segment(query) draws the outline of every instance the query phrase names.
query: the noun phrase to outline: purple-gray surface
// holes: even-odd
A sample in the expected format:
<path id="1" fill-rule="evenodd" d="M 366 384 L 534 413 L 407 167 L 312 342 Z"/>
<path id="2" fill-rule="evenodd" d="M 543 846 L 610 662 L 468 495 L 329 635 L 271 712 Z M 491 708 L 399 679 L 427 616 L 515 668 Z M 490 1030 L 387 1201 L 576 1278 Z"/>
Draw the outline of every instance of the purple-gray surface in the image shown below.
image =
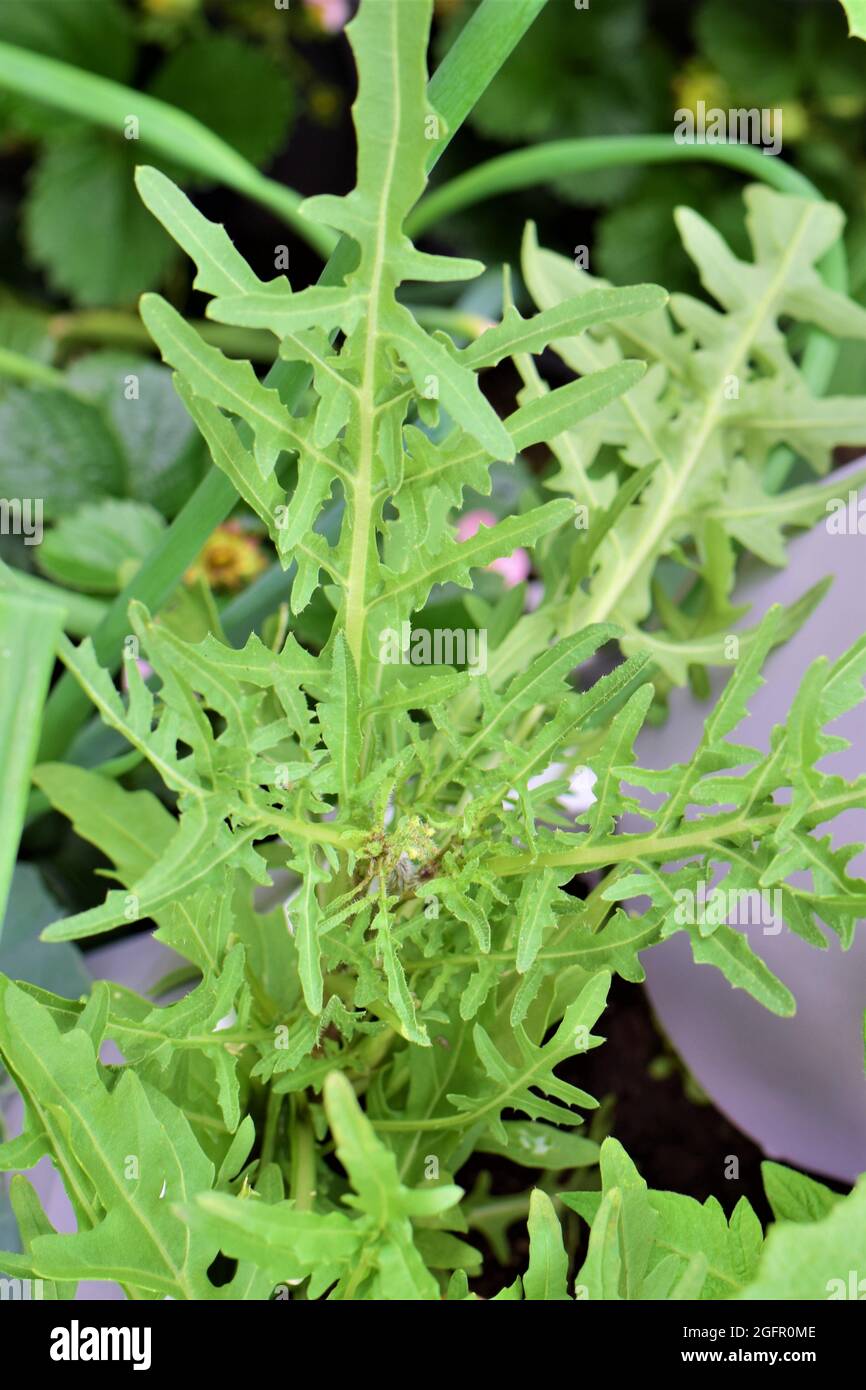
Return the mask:
<path id="1" fill-rule="evenodd" d="M 774 1017 L 743 991 L 733 991 L 717 970 L 693 963 L 688 939 L 682 932 L 644 954 L 650 1000 L 677 1050 L 717 1106 L 772 1157 L 848 1182 L 866 1170 L 866 1078 L 864 1074 L 863 1018 L 866 1007 L 866 923 L 861 923 L 850 951 L 842 952 L 837 937 L 827 930 L 828 950 L 820 953 L 784 928 L 779 935 L 766 934 L 760 924 L 744 927 L 753 948 L 790 989 L 798 1002 L 795 1018 Z M 827 573 L 836 576 L 830 592 L 790 643 L 772 653 L 765 670 L 767 682 L 750 702 L 751 716 L 736 738 L 766 749 L 773 724 L 783 722 L 804 672 L 817 655 L 838 658 L 866 628 L 866 534 L 831 535 L 821 523 L 791 543 L 789 568 L 752 577 L 737 595 L 755 605 L 746 621 L 750 625 L 774 602 L 790 603 Z M 700 737 L 705 709 L 685 690 L 672 696 L 670 718 L 662 728 L 644 731 L 636 746 L 643 765 L 663 767 L 688 755 Z M 866 703 L 833 724 L 830 731 L 847 737 L 853 746 L 821 764 L 852 779 L 866 771 Z M 866 806 L 838 819 L 832 843 L 866 842 Z M 852 860 L 851 873 L 866 873 L 866 852 Z M 847 497 L 846 468 L 838 473 L 841 497 Z"/>

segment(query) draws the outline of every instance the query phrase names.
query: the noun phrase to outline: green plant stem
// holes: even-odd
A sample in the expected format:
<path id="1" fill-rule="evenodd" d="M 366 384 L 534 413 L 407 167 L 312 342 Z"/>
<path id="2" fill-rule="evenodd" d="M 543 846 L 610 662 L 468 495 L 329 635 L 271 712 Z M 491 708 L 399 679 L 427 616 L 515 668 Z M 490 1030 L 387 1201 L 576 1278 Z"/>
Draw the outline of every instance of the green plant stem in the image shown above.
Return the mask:
<path id="1" fill-rule="evenodd" d="M 571 868 L 576 872 L 603 868 L 616 863 L 639 863 L 643 858 L 666 863 L 694 853 L 720 848 L 730 839 L 745 835 L 759 840 L 771 833 L 787 815 L 788 807 L 781 805 L 773 810 L 744 816 L 735 811 L 725 818 L 713 818 L 712 826 L 702 826 L 700 819 L 690 822 L 675 834 L 625 835 L 587 845 L 580 843 L 582 837 L 578 836 L 576 847 L 542 852 L 534 856 L 525 853 L 494 856 L 484 866 L 488 872 L 502 876 L 509 876 L 543 868 Z M 815 803 L 809 810 L 815 824 L 821 824 L 848 809 L 863 806 L 864 786 L 855 784 L 839 794 Z"/>
<path id="2" fill-rule="evenodd" d="M 478 101 L 500 68 L 545 6 L 546 0 L 482 0 L 431 78 L 428 89 L 430 102 L 443 118 L 447 129 L 442 141 L 436 145 L 431 167 Z"/>
<path id="3" fill-rule="evenodd" d="M 623 166 L 679 162 L 716 162 L 739 170 L 790 194 L 822 199 L 820 191 L 801 172 L 776 158 L 766 156 L 752 146 L 737 144 L 678 144 L 672 135 L 651 134 L 574 139 L 550 142 L 503 154 L 475 167 L 425 194 L 407 221 L 407 234 L 415 238 L 444 218 L 496 195 L 546 183 L 563 175 Z M 844 257 L 833 269 L 831 274 L 845 273 Z M 847 278 L 833 282 L 834 288 L 845 290 Z"/>
<path id="4" fill-rule="evenodd" d="M 123 139 L 131 115 L 138 119 L 141 144 L 189 170 L 227 186 L 274 212 L 324 257 L 330 254 L 336 243 L 335 233 L 304 218 L 299 212 L 302 196 L 266 177 L 233 148 L 190 115 L 155 98 L 98 75 L 35 52 L 0 42 L 0 87 L 57 108 L 93 125 L 105 127 Z"/>
<path id="5" fill-rule="evenodd" d="M 429 330 L 443 329 L 456 338 L 474 341 L 493 325 L 494 321 L 484 316 L 464 310 L 432 305 L 413 305 L 409 306 L 418 323 Z"/>
<path id="6" fill-rule="evenodd" d="M 22 382 L 66 390 L 70 389 L 62 372 L 23 354 L 0 347 L 0 375 Z"/>
<path id="7" fill-rule="evenodd" d="M 260 1168 L 264 1168 L 274 1160 L 278 1132 L 279 1120 L 284 1096 L 270 1088 L 268 1094 L 265 1123 L 263 1134 L 260 1158 Z"/>
<path id="8" fill-rule="evenodd" d="M 360 362 L 358 433 L 352 492 L 352 529 L 345 597 L 345 637 L 358 677 L 363 680 L 366 623 L 368 612 L 368 575 L 377 499 L 374 485 L 377 433 L 375 401 L 378 323 L 383 312 L 384 247 L 381 243 L 368 273 L 363 346 L 359 354 Z M 446 68 L 444 75 L 431 81 L 431 98 L 434 108 L 451 100 L 465 115 L 477 99 L 465 90 L 466 78 L 456 84 Z M 471 58 L 466 71 L 470 72 L 483 55 L 478 43 L 491 41 L 489 31 L 481 36 L 473 29 L 468 41 Z M 498 21 L 492 33 L 497 32 L 503 12 L 501 5 Z M 433 151 L 436 158 L 441 152 L 441 140 Z M 382 190 L 383 204 L 387 197 L 387 187 Z M 446 121 L 448 135 L 452 122 Z M 364 753 L 369 751 L 369 740 Z"/>
<path id="9" fill-rule="evenodd" d="M 163 539 L 115 601 L 93 635 L 94 647 L 101 662 L 114 670 L 119 666 L 122 639 L 128 627 L 127 612 L 130 601 L 140 600 L 154 611 L 167 599 L 215 527 L 227 517 L 237 497 L 226 477 L 214 465 L 170 526 Z M 543 0 L 512 0 L 507 27 L 503 26 L 500 0 L 484 0 L 431 80 L 427 91 L 447 126 L 439 142 L 431 142 L 430 167 L 435 164 L 473 104 L 543 6 Z M 49 760 L 62 756 L 91 706 L 68 672 L 59 681 L 46 704 L 40 760 Z M 311 377 L 306 365 L 277 360 L 266 377 L 267 385 L 278 390 L 287 409 L 294 409 Z M 322 285 L 339 285 L 356 262 L 355 244 L 343 236 L 318 279 Z M 9 45 L 0 45 L 0 87 L 8 74 Z M 196 134 L 210 135 L 196 121 Z"/>
<path id="10" fill-rule="evenodd" d="M 342 850 L 358 849 L 367 835 L 364 831 L 340 831 L 327 822 L 308 822 L 269 811 L 266 815 L 260 817 L 264 834 L 279 830 L 288 840 L 300 838 L 308 840 L 316 844 L 328 843 Z"/>
<path id="11" fill-rule="evenodd" d="M 316 1153 L 315 1138 L 306 1101 L 302 1095 L 291 1096 L 290 1145 L 290 1195 L 296 1211 L 308 1211 L 313 1209 L 316 1192 Z"/>
<path id="12" fill-rule="evenodd" d="M 372 1266 L 375 1257 L 373 1249 L 369 1245 L 363 1249 L 360 1256 L 342 1295 L 342 1301 L 352 1301 L 355 1291 L 361 1284 Z"/>
<path id="13" fill-rule="evenodd" d="M 137 314 L 129 311 L 110 309 L 95 309 L 70 312 L 54 316 L 49 321 L 49 333 L 60 348 L 97 345 L 137 350 L 154 353 L 154 344 Z M 238 328 L 201 319 L 188 321 L 204 340 L 230 356 L 268 364 L 273 363 L 276 343 L 273 335 L 265 330 Z"/>

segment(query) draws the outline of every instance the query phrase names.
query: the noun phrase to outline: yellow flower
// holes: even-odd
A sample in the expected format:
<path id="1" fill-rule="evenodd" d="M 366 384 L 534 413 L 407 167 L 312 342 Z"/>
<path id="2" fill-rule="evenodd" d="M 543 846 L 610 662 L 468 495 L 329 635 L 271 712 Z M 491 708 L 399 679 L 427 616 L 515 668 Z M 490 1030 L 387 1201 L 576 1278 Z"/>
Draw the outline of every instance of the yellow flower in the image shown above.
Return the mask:
<path id="1" fill-rule="evenodd" d="M 200 6 L 202 0 L 142 0 L 142 7 L 152 15 L 174 19 L 186 18 L 195 12 Z"/>
<path id="2" fill-rule="evenodd" d="M 866 99 L 861 93 L 839 93 L 827 97 L 824 103 L 824 107 L 828 114 L 838 119 L 852 119 L 862 115 L 866 107 Z"/>
<path id="3" fill-rule="evenodd" d="M 185 574 L 185 582 L 189 584 L 203 577 L 211 588 L 234 590 L 239 588 L 267 567 L 267 561 L 261 550 L 260 540 L 244 531 L 237 522 L 229 522 L 215 529 L 197 559 Z"/>
<path id="4" fill-rule="evenodd" d="M 707 64 L 696 58 L 688 60 L 678 74 L 674 77 L 672 85 L 677 108 L 696 112 L 698 101 L 704 101 L 706 109 L 715 108 L 727 109 L 730 103 L 729 89 L 723 78 Z"/>
<path id="5" fill-rule="evenodd" d="M 781 109 L 782 114 L 781 127 L 782 136 L 785 141 L 796 141 L 803 138 L 807 134 L 809 126 L 809 119 L 807 110 L 803 103 L 798 100 L 792 100 L 782 104 Z"/>

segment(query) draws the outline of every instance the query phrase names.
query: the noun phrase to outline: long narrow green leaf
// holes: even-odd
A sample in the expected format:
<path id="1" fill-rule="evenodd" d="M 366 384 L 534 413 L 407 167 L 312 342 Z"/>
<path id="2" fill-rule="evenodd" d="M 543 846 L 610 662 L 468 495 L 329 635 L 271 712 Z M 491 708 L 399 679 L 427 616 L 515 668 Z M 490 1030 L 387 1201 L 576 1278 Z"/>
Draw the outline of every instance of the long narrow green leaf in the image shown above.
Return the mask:
<path id="1" fill-rule="evenodd" d="M 31 773 L 38 739 L 39 721 L 54 661 L 54 652 L 62 631 L 63 610 L 22 596 L 3 593 L 0 597 L 0 655 L 3 665 L 3 678 L 0 684 L 0 765 L 3 769 L 0 803 L 0 932 L 25 813 Z"/>
<path id="2" fill-rule="evenodd" d="M 121 134 L 131 112 L 139 119 L 142 143 L 193 172 L 204 175 L 250 197 L 283 217 L 293 230 L 324 256 L 334 250 L 335 238 L 299 214 L 300 195 L 261 174 L 248 160 L 194 117 L 154 97 L 47 56 L 0 42 L 0 87 L 59 108 L 73 116 Z"/>
<path id="3" fill-rule="evenodd" d="M 66 632 L 77 637 L 84 637 L 93 633 L 106 615 L 107 605 L 104 600 L 63 588 L 37 575 L 15 569 L 0 561 L 0 591 L 27 597 L 44 605 L 61 608 L 63 612 L 63 625 Z"/>
<path id="4" fill-rule="evenodd" d="M 428 168 L 432 168 L 451 139 L 473 109 L 496 74 L 545 6 L 547 0 L 508 0 L 507 5 L 500 0 L 482 0 L 429 82 L 428 95 L 432 105 L 445 120 L 446 130 L 431 152 Z"/>

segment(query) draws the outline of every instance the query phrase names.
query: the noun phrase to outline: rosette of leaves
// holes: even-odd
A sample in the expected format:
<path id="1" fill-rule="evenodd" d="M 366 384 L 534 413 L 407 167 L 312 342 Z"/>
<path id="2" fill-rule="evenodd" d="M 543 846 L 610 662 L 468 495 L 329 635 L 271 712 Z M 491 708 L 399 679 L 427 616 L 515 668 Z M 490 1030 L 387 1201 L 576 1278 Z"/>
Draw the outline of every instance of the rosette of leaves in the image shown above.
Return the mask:
<path id="1" fill-rule="evenodd" d="M 296 564 L 291 607 L 301 613 L 322 581 L 334 620 L 322 650 L 307 651 L 291 632 L 272 649 L 253 636 L 241 651 L 212 636 L 192 644 L 135 605 L 129 625 L 160 686 L 151 689 L 129 659 L 125 700 L 88 647 L 62 642 L 60 654 L 104 720 L 152 765 L 165 799 L 62 763 L 37 768 L 37 787 L 108 860 L 117 883 L 101 906 L 49 926 L 46 939 L 76 941 L 143 919 L 191 965 L 195 987 L 171 1006 L 103 985 L 78 1002 L 32 986 L 0 982 L 0 1055 L 25 1102 L 25 1132 L 0 1148 L 0 1167 L 25 1169 L 47 1154 L 62 1175 L 79 1222 L 76 1235 L 57 1235 L 40 1215 L 24 1223 L 23 1253 L 0 1256 L 8 1272 L 51 1280 L 59 1297 L 80 1277 L 114 1279 L 140 1297 L 411 1299 L 466 1298 L 479 1253 L 464 1240 L 472 1212 L 455 1180 L 472 1152 L 494 1152 L 556 1172 L 594 1162 L 598 1149 L 575 1131 L 596 1100 L 557 1070 L 595 1046 L 612 972 L 639 981 L 641 952 L 677 929 L 687 930 L 696 956 L 782 1014 L 794 1003 L 739 932 L 725 923 L 681 924 L 671 905 L 722 869 L 739 889 L 781 891 L 789 927 L 820 948 L 825 924 L 848 944 L 866 897 L 846 868 L 852 853 L 815 834 L 863 799 L 866 778 L 851 786 L 817 765 L 842 742 L 823 728 L 862 699 L 866 645 L 813 669 L 768 754 L 733 741 L 781 618 L 773 611 L 745 649 L 693 755 L 665 772 L 635 768 L 631 747 L 654 694 L 645 650 L 590 684 L 587 661 L 625 631 L 620 622 L 596 622 L 557 636 L 559 598 L 550 591 L 519 648 L 488 609 L 473 610 L 495 639 L 486 675 L 381 661 L 382 633 L 402 631 L 439 583 L 470 584 L 472 571 L 524 544 L 542 559 L 559 532 L 577 546 L 574 501 L 555 498 L 458 544 L 448 518 L 468 485 L 483 493 L 491 465 L 538 441 L 553 442 L 644 385 L 643 363 L 616 359 L 553 391 L 536 393 L 503 422 L 481 392 L 478 373 L 506 357 L 539 354 L 550 342 L 582 341 L 591 325 L 655 324 L 665 297 L 656 287 L 597 288 L 525 318 L 512 309 L 467 349 L 423 331 L 398 297 L 402 281 L 465 278 L 480 268 L 414 248 L 401 225 L 423 188 L 426 145 L 437 118 L 427 105 L 425 59 L 431 4 L 365 0 L 348 31 L 359 69 L 357 186 L 347 197 L 310 199 L 307 210 L 356 244 L 355 265 L 340 284 L 293 291 L 285 279 L 259 282 L 221 228 L 206 221 L 164 176 L 142 171 L 141 196 L 193 258 L 213 319 L 271 330 L 282 357 L 307 365 L 314 393 L 310 410 L 295 417 L 247 364 L 222 357 L 161 300 L 146 298 L 141 312 L 216 463 L 267 525 L 284 565 Z M 698 1286 L 691 1258 L 656 1269 L 679 1233 L 678 1208 L 648 1214 L 629 1196 L 646 1230 L 626 1283 L 665 1298 Z M 540 1191 L 527 1200 L 532 1251 L 528 1272 L 501 1297 L 568 1298 L 565 1254 L 552 1202 Z M 568 778 L 534 780 L 556 763 L 567 767 L 585 736 L 594 740 L 595 799 L 576 834 L 557 803 Z M 601 1198 L 582 1215 L 609 1225 L 638 1179 L 614 1149 Z M 756 1233 L 748 1216 L 722 1237 L 714 1210 L 692 1239 L 713 1275 L 715 1242 L 743 1239 L 748 1279 Z M 253 896 L 277 867 L 289 871 L 292 895 L 267 912 Z M 628 786 L 658 795 L 639 833 L 618 833 L 620 818 L 638 805 Z M 600 870 L 598 886 L 582 902 L 560 891 L 579 870 Z M 230 1283 L 217 1288 L 207 1275 L 219 1251 L 237 1263 Z M 332 496 L 344 502 L 339 534 L 323 535 L 321 513 Z M 426 429 L 440 409 L 451 425 L 436 445 Z M 104 1038 L 120 1047 L 122 1067 L 99 1061 Z M 32 1211 L 24 1178 L 13 1182 L 13 1202 Z M 639 893 L 650 905 L 638 915 L 617 905 Z M 767 314 L 762 331 L 778 360 L 779 343 Z M 295 483 L 287 495 L 285 462 L 293 456 Z"/>

